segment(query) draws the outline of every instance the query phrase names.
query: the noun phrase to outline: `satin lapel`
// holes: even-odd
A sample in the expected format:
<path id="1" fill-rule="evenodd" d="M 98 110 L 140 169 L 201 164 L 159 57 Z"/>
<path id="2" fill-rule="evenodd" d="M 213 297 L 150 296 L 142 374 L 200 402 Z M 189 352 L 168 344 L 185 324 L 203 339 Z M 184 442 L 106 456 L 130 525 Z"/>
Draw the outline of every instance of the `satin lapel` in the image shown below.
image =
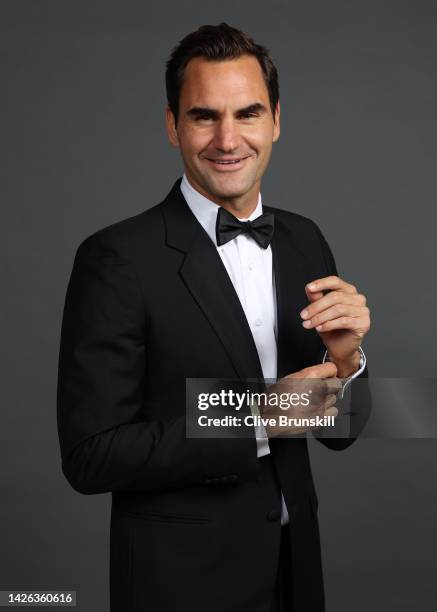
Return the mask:
<path id="1" fill-rule="evenodd" d="M 237 373 L 240 378 L 262 378 L 262 371 L 255 343 L 243 309 L 236 292 L 216 248 L 189 208 L 179 188 L 180 180 L 178 180 L 162 206 L 167 232 L 167 245 L 187 253 L 180 269 L 180 274 L 191 294 L 216 332 L 218 338 L 223 345 Z"/>
<path id="2" fill-rule="evenodd" d="M 300 369 L 300 360 L 301 348 L 306 330 L 302 327 L 300 313 L 308 302 L 304 287 L 309 280 L 307 277 L 305 256 L 295 247 L 292 233 L 276 215 L 274 236 L 271 243 L 276 290 L 277 305 L 278 345 L 278 377 L 284 376 Z"/>

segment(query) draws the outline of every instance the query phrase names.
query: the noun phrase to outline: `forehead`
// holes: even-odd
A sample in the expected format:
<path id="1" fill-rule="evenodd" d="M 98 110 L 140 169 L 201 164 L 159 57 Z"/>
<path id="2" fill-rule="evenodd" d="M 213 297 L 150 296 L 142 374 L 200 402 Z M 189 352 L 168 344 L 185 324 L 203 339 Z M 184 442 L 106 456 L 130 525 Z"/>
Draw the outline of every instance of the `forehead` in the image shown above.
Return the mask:
<path id="1" fill-rule="evenodd" d="M 221 61 L 209 61 L 203 58 L 194 58 L 187 64 L 180 95 L 180 107 L 202 106 L 218 109 L 225 106 L 243 107 L 256 102 L 263 102 L 266 106 L 268 102 L 268 92 L 260 64 L 254 56 L 243 56 L 239 58 Z"/>

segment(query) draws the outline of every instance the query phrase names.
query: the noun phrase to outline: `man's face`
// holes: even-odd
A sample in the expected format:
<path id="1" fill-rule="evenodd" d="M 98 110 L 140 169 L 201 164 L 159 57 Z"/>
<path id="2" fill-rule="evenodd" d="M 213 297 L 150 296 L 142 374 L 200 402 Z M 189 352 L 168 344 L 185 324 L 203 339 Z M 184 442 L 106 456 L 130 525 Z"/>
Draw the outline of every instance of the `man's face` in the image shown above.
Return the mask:
<path id="1" fill-rule="evenodd" d="M 172 144 L 180 148 L 187 176 L 193 186 L 206 197 L 218 203 L 233 200 L 243 208 L 249 200 L 258 194 L 261 178 L 267 167 L 271 153 L 272 143 L 279 138 L 279 103 L 274 118 L 271 111 L 268 92 L 259 63 L 254 56 L 243 56 L 237 59 L 222 61 L 208 61 L 203 58 L 195 58 L 187 64 L 179 102 L 179 119 L 176 127 L 173 114 L 167 109 L 166 116 L 168 136 Z"/>

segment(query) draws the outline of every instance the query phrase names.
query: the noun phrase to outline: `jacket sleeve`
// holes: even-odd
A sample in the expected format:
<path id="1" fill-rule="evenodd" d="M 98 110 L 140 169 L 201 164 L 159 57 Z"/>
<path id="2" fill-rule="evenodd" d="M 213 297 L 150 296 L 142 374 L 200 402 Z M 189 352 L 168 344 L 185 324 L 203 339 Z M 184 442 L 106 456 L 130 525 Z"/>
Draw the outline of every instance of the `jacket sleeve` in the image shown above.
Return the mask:
<path id="1" fill-rule="evenodd" d="M 257 477 L 258 465 L 255 438 L 225 439 L 186 438 L 185 406 L 181 407 L 176 418 L 170 421 L 147 420 L 142 409 L 145 398 L 147 319 L 145 303 L 133 264 L 122 257 L 108 239 L 104 240 L 97 233 L 88 239 L 78 248 L 66 296 L 60 342 L 57 397 L 58 427 L 63 471 L 70 484 L 78 491 L 85 494 L 125 491 L 153 490 L 198 484 L 205 485 L 232 483 Z"/>
<path id="2" fill-rule="evenodd" d="M 319 441 L 327 447 L 333 450 L 342 450 L 350 446 L 362 432 L 369 418 L 371 409 L 371 397 L 368 382 L 368 371 L 367 364 L 363 371 L 349 384 L 347 393 L 345 393 L 344 399 L 335 403 L 340 413 L 337 417 L 338 429 L 341 433 L 342 437 L 334 437 L 331 429 L 328 437 L 321 437 L 315 436 Z M 338 276 L 338 272 L 333 254 L 326 240 L 317 225 L 314 224 L 320 243 L 327 276 L 332 275 Z M 320 354 L 322 358 L 326 348 L 322 345 Z"/>

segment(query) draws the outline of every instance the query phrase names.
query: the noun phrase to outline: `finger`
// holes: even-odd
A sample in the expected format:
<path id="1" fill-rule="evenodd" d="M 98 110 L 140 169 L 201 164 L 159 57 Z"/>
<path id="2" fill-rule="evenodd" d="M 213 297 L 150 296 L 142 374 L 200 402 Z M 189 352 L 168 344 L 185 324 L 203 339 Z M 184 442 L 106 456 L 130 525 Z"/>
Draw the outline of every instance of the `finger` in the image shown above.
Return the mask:
<path id="1" fill-rule="evenodd" d="M 319 299 L 315 300 L 301 311 L 300 315 L 304 320 L 311 319 L 316 314 L 323 311 L 332 306 L 338 304 L 347 304 L 364 307 L 366 304 L 366 299 L 365 295 L 348 293 L 341 291 L 331 291 L 325 295 L 321 295 Z"/>
<path id="2" fill-rule="evenodd" d="M 324 413 L 324 416 L 334 416 L 334 417 L 338 416 L 338 410 L 335 406 L 331 406 L 333 407 L 329 407 Z"/>
<path id="3" fill-rule="evenodd" d="M 319 332 L 326 332 L 335 330 L 346 329 L 350 330 L 355 332 L 357 336 L 362 337 L 366 332 L 368 328 L 367 325 L 367 319 L 362 317 L 356 317 L 342 316 L 332 320 L 331 320 L 319 325 L 317 325 L 315 329 Z"/>
<path id="4" fill-rule="evenodd" d="M 343 384 L 340 378 L 334 377 L 327 380 L 326 381 L 326 389 L 328 394 L 333 394 L 337 395 L 341 390 L 343 388 Z"/>
<path id="5" fill-rule="evenodd" d="M 340 317 L 352 317 L 357 318 L 365 315 L 368 311 L 367 307 L 357 306 L 349 304 L 336 304 L 315 315 L 310 319 L 303 321 L 302 325 L 307 329 L 311 329 L 329 321 L 334 320 Z"/>
<path id="6" fill-rule="evenodd" d="M 334 406 L 336 402 L 337 398 L 338 397 L 334 394 L 331 394 L 326 397 L 324 405 L 325 411 L 332 406 Z"/>
<path id="7" fill-rule="evenodd" d="M 355 286 L 345 281 L 337 276 L 330 276 L 314 280 L 307 284 L 306 287 L 311 293 L 324 291 L 337 290 L 341 290 L 347 293 L 357 293 Z"/>
<path id="8" fill-rule="evenodd" d="M 307 296 L 309 302 L 311 303 L 315 302 L 323 297 L 323 295 L 324 295 L 322 291 L 311 291 L 308 289 L 308 285 L 306 285 L 305 288 L 305 292 Z"/>
<path id="9" fill-rule="evenodd" d="M 325 362 L 325 363 L 312 366 L 301 371 L 303 374 L 303 378 L 318 379 L 329 379 L 336 376 L 337 372 L 337 366 L 332 362 Z"/>

